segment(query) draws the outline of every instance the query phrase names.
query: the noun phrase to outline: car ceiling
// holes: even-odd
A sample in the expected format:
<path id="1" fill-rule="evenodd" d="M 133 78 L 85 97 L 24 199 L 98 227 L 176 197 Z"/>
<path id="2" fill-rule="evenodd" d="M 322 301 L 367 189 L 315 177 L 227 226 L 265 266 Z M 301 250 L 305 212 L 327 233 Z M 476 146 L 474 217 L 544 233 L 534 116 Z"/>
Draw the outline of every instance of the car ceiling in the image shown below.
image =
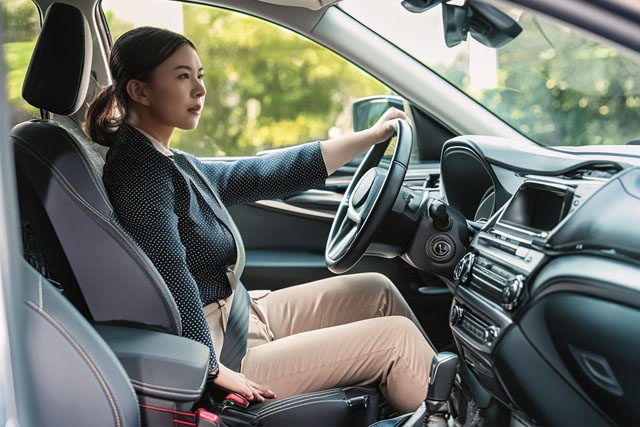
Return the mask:
<path id="1" fill-rule="evenodd" d="M 273 4 L 288 6 L 302 7 L 313 10 L 317 10 L 331 4 L 336 3 L 341 0 L 258 0 L 260 1 Z"/>

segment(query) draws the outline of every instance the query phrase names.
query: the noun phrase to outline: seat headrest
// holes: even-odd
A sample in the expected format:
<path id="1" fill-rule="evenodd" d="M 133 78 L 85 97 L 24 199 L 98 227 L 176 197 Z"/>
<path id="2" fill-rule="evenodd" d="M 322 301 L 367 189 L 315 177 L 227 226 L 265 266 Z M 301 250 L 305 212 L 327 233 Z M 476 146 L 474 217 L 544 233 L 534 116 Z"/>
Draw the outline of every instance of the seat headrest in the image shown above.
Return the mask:
<path id="1" fill-rule="evenodd" d="M 86 95 L 90 79 L 90 72 L 92 53 L 90 30 L 86 19 L 76 7 L 60 3 L 54 3 L 48 9 L 45 16 L 43 25 L 33 52 L 22 89 L 22 96 L 29 103 L 35 107 L 60 115 L 67 115 L 75 113 L 81 106 Z"/>

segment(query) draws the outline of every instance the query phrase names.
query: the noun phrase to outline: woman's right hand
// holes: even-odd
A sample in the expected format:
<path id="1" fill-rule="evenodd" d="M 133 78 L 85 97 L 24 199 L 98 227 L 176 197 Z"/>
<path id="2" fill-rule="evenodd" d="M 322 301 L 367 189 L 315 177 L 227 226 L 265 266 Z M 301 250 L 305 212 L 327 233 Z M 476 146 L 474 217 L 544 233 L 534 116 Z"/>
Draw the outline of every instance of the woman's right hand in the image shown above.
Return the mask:
<path id="1" fill-rule="evenodd" d="M 261 402 L 267 399 L 271 399 L 276 397 L 275 393 L 264 386 L 259 385 L 248 379 L 242 374 L 233 371 L 219 363 L 219 371 L 218 375 L 213 381 L 213 383 L 220 387 L 239 394 L 250 401 L 256 400 L 257 402 Z"/>

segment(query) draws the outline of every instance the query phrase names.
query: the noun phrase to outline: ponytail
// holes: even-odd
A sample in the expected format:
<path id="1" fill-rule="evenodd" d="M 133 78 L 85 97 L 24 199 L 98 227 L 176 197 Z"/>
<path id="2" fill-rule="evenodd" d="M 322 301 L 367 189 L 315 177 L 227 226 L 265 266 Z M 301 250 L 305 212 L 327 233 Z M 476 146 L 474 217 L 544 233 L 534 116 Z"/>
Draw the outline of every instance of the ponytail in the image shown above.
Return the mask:
<path id="1" fill-rule="evenodd" d="M 85 131 L 91 140 L 103 146 L 111 146 L 114 133 L 124 120 L 126 116 L 126 106 L 122 101 L 117 93 L 114 85 L 110 85 L 102 90 L 96 98 L 91 102 L 86 115 Z"/>

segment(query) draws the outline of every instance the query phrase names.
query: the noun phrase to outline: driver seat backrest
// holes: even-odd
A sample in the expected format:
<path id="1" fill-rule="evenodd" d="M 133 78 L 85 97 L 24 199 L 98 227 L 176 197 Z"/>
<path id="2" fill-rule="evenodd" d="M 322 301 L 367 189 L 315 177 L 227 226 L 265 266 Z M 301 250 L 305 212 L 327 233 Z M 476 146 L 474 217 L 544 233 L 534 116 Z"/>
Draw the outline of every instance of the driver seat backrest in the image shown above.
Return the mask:
<path id="1" fill-rule="evenodd" d="M 26 257 L 41 273 L 60 284 L 69 300 L 89 319 L 95 322 L 147 328 L 181 335 L 181 319 L 174 300 L 160 275 L 150 261 L 118 224 L 101 179 L 103 160 L 77 123 L 68 116 L 78 111 L 86 96 L 90 75 L 92 44 L 87 21 L 78 9 L 67 4 L 55 3 L 47 9 L 42 28 L 31 59 L 23 87 L 23 98 L 37 108 L 56 114 L 56 119 L 31 120 L 15 126 L 10 135 L 14 147 L 21 219 L 25 244 Z"/>

